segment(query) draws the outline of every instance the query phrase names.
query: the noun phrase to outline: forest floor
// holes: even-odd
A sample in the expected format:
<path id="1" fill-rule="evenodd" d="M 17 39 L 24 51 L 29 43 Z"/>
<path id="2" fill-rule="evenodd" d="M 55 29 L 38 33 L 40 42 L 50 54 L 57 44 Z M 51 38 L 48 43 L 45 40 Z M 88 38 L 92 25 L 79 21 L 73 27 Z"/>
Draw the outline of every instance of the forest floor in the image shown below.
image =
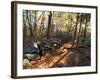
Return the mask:
<path id="1" fill-rule="evenodd" d="M 38 69 L 42 68 L 46 68 L 59 67 L 68 67 L 83 66 L 90 66 L 91 64 L 91 59 L 90 55 L 91 57 L 91 52 L 90 48 L 77 47 L 74 45 L 72 49 L 72 45 L 70 43 L 66 43 L 63 45 L 58 49 L 55 51 L 51 51 L 53 52 L 46 53 L 46 55 L 41 57 L 41 59 L 39 58 L 35 60 L 30 61 L 29 63 L 25 65 L 25 69 L 29 69 L 40 68 Z"/>

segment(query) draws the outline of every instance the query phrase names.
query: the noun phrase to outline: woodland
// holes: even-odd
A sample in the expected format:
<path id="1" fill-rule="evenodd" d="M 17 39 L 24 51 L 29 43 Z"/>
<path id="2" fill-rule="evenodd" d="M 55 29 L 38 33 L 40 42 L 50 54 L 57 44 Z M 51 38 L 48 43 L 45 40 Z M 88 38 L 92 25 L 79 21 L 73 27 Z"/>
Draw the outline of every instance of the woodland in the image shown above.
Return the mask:
<path id="1" fill-rule="evenodd" d="M 53 11 L 41 11 L 27 10 L 23 10 L 23 49 L 23 69 L 47 68 L 64 67 L 69 67 L 86 66 L 90 66 L 91 64 L 91 14 L 89 13 L 81 13 L 71 12 Z"/>

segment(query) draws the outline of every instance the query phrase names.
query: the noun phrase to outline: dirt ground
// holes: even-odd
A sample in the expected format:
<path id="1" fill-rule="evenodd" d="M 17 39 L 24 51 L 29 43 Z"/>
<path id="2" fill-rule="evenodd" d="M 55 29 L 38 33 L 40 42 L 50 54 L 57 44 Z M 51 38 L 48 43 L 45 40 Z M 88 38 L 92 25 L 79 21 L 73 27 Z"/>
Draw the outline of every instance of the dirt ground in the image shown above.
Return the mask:
<path id="1" fill-rule="evenodd" d="M 46 68 L 61 67 L 68 67 L 83 66 L 90 66 L 91 64 L 91 53 L 90 55 L 91 51 L 89 48 L 81 48 L 77 47 L 74 45 L 72 49 L 72 45 L 69 43 L 65 43 L 67 44 L 62 45 L 60 48 L 55 51 L 54 51 L 47 53 L 46 54 L 46 55 L 41 57 L 41 58 L 42 59 L 38 58 L 35 60 L 29 61 L 31 62 L 28 61 L 26 65 L 25 63 L 24 67 L 23 65 L 24 69 L 28 69 L 41 68 Z"/>

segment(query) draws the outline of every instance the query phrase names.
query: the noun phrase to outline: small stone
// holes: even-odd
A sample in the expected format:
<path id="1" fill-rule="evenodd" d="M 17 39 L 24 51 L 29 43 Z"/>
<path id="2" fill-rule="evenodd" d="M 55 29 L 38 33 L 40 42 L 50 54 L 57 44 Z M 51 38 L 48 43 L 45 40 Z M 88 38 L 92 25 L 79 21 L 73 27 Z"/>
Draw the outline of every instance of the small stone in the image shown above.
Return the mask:
<path id="1" fill-rule="evenodd" d="M 28 59 L 24 59 L 23 62 L 23 66 L 24 66 L 29 63 L 29 60 Z"/>

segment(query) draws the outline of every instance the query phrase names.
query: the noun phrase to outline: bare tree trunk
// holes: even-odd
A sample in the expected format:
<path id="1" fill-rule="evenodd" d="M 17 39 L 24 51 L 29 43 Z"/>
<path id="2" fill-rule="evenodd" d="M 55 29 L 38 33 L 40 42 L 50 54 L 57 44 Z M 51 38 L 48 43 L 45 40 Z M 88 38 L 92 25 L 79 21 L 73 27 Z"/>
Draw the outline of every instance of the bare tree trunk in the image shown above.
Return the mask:
<path id="1" fill-rule="evenodd" d="M 51 24 L 52 12 L 50 12 L 50 15 L 48 17 L 48 28 L 47 35 L 47 39 L 49 39 L 51 34 Z"/>
<path id="2" fill-rule="evenodd" d="M 82 21 L 82 15 L 84 14 L 81 14 L 80 19 L 80 25 L 78 34 L 77 41 L 77 47 L 79 43 L 80 31 L 81 33 Z"/>
<path id="3" fill-rule="evenodd" d="M 35 17 L 34 21 L 35 19 L 34 24 L 34 31 L 36 30 L 37 22 L 36 24 L 37 20 L 37 17 L 36 19 L 37 13 L 35 10 Z"/>
<path id="4" fill-rule="evenodd" d="M 41 39 L 40 40 L 42 41 L 43 32 L 44 28 L 44 21 L 45 17 L 43 16 L 45 16 L 45 12 L 43 10 L 42 14 L 43 14 L 41 22 L 40 31 L 39 30 L 40 34 L 41 35 L 39 35 Z"/>
<path id="5" fill-rule="evenodd" d="M 29 13 L 27 10 L 27 18 L 29 27 L 30 33 L 30 37 L 32 38 L 33 37 L 32 26 L 29 18 L 30 16 L 31 18 L 31 13 L 29 17 L 28 17 L 28 13 Z"/>
<path id="6" fill-rule="evenodd" d="M 26 33 L 27 32 L 26 22 L 24 18 L 25 16 L 23 15 L 23 46 L 25 47 L 23 49 L 25 49 L 27 47 L 27 44 L 26 44 L 27 43 L 27 34 Z M 24 14 L 24 13 L 23 13 Z"/>
<path id="7" fill-rule="evenodd" d="M 79 12 L 77 15 L 76 27 L 75 28 L 73 41 L 72 46 L 73 48 L 74 45 L 77 33 L 77 29 L 79 17 Z"/>
<path id="8" fill-rule="evenodd" d="M 85 27 L 83 37 L 85 39 L 86 37 L 87 27 L 87 23 L 88 21 L 86 16 L 86 20 Z M 85 41 L 85 40 L 84 40 L 84 41 Z"/>

